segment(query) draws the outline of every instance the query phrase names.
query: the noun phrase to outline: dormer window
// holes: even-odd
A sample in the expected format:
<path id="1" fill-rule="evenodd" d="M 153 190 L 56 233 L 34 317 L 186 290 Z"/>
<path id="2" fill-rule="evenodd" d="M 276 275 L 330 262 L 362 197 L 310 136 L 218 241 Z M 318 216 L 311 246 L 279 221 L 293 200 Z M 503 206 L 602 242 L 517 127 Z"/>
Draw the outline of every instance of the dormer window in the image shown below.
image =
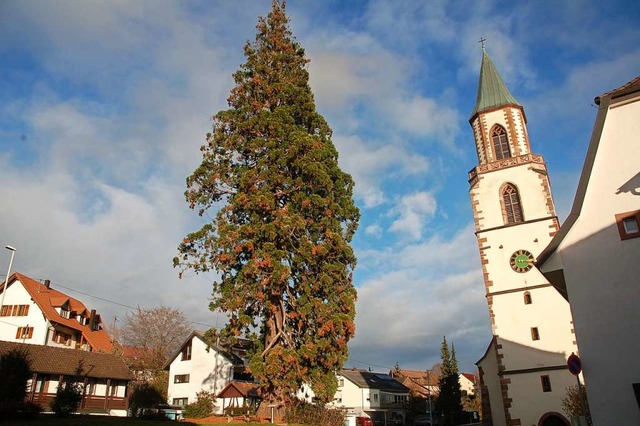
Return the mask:
<path id="1" fill-rule="evenodd" d="M 69 319 L 70 317 L 70 313 L 69 311 L 62 308 L 60 310 L 60 316 L 62 316 L 64 318 Z"/>
<path id="2" fill-rule="evenodd" d="M 492 129 L 491 136 L 495 156 L 495 160 L 500 160 L 512 157 L 511 156 L 511 153 L 508 140 L 506 130 L 501 126 L 497 125 Z"/>

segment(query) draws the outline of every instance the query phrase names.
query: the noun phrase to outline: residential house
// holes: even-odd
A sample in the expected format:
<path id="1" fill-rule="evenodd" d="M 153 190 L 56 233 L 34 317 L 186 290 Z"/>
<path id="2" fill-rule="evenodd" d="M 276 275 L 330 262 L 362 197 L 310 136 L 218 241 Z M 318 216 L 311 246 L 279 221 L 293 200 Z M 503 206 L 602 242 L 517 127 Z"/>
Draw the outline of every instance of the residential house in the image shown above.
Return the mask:
<path id="1" fill-rule="evenodd" d="M 410 393 L 413 397 L 427 400 L 430 397 L 436 398 L 439 392 L 439 378 L 440 372 L 432 370 L 420 370 L 398 369 L 394 369 L 390 371 L 389 375 L 410 389 Z"/>
<path id="2" fill-rule="evenodd" d="M 557 234 L 538 258 L 537 267 L 569 301 L 573 315 L 575 331 L 593 423 L 597 425 L 640 425 L 640 366 L 638 362 L 640 319 L 638 304 L 640 297 L 640 176 L 640 75 L 623 86 L 596 98 L 598 110 L 584 165 L 571 212 Z"/>
<path id="3" fill-rule="evenodd" d="M 464 373 L 459 373 L 459 380 L 461 391 L 463 395 L 474 395 L 476 390 L 476 386 L 477 386 L 479 382 L 479 378 L 474 374 L 470 373 L 466 373 L 462 372 Z"/>
<path id="4" fill-rule="evenodd" d="M 95 352 L 70 350 L 57 347 L 0 341 L 0 354 L 17 349 L 25 352 L 30 362 L 32 377 L 29 381 L 27 400 L 40 405 L 44 411 L 48 411 L 60 383 L 64 381 L 72 381 L 82 385 L 83 395 L 79 411 L 86 413 L 107 414 L 115 416 L 126 416 L 128 405 L 128 384 L 133 378 L 128 368 L 119 356 L 112 354 Z"/>
<path id="5" fill-rule="evenodd" d="M 245 369 L 244 355 L 246 354 L 248 340 L 240 340 L 238 344 L 221 346 L 209 343 L 205 340 L 204 333 L 195 330 L 169 359 L 164 368 L 169 371 L 168 402 L 173 405 L 184 406 L 195 401 L 197 393 L 202 391 L 211 392 L 217 395 L 234 379 L 248 379 Z M 216 414 L 222 414 L 223 404 L 217 402 L 215 410 Z"/>
<path id="6" fill-rule="evenodd" d="M 109 336 L 103 329 L 100 315 L 94 310 L 89 311 L 85 305 L 78 300 L 52 288 L 49 280 L 38 281 L 16 272 L 9 277 L 8 286 L 2 285 L 2 292 L 7 291 L 0 309 L 0 340 L 91 351 L 112 352 L 112 346 Z"/>
<path id="7" fill-rule="evenodd" d="M 349 415 L 370 417 L 378 424 L 386 425 L 397 424 L 403 424 L 405 418 L 410 389 L 386 373 L 378 373 L 353 369 L 344 369 L 337 373 L 338 388 L 333 401 L 328 405 L 346 409 Z"/>

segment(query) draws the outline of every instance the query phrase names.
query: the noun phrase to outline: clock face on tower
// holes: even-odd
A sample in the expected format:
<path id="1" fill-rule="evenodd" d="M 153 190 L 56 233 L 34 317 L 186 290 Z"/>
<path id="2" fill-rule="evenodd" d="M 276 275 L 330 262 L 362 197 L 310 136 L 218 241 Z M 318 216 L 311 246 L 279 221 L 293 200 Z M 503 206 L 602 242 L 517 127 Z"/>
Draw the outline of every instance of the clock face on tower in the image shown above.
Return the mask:
<path id="1" fill-rule="evenodd" d="M 529 271 L 533 267 L 534 259 L 533 255 L 529 251 L 525 250 L 518 250 L 513 253 L 510 259 L 510 265 L 513 270 L 519 273 L 523 273 Z"/>

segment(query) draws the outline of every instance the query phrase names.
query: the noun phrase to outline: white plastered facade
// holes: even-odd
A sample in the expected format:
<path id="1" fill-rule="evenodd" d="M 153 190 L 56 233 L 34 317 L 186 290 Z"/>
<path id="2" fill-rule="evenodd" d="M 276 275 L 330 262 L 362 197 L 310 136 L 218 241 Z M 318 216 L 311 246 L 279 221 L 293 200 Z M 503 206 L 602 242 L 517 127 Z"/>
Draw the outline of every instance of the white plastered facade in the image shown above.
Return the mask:
<path id="1" fill-rule="evenodd" d="M 196 394 L 202 391 L 211 392 L 217 395 L 233 378 L 233 363 L 215 348 L 208 345 L 195 334 L 182 347 L 191 344 L 191 359 L 182 359 L 182 352 L 178 353 L 170 364 L 169 369 L 168 403 L 172 404 L 177 400 L 187 398 L 187 403 L 192 403 L 196 401 Z M 216 414 L 222 414 L 223 407 L 221 401 L 217 401 L 215 409 Z M 183 376 L 188 375 L 188 382 L 176 383 L 176 376 Z"/>
<path id="2" fill-rule="evenodd" d="M 536 258 L 551 240 L 558 227 L 546 166 L 542 157 L 531 153 L 523 110 L 520 106 L 507 105 L 477 114 L 471 121 L 480 163 L 470 174 L 470 191 L 490 316 L 494 338 L 482 359 L 478 362 L 481 372 L 484 393 L 491 410 L 484 415 L 496 426 L 507 425 L 540 426 L 550 415 L 566 421 L 561 405 L 561 399 L 565 394 L 565 388 L 574 384 L 576 379 L 566 370 L 566 359 L 573 352 L 577 352 L 569 304 L 535 267 L 525 271 L 515 271 L 512 266 L 512 258 L 516 252 L 524 250 Z M 515 223 L 508 223 L 500 189 L 510 183 L 518 192 L 523 219 Z M 510 156 L 497 161 L 490 133 L 496 124 L 505 128 L 509 144 Z M 550 390 L 542 388 L 543 376 L 549 376 Z M 525 303 L 525 292 L 530 300 Z"/>
<path id="3" fill-rule="evenodd" d="M 546 273 L 562 271 L 575 322 L 576 335 L 580 351 L 591 413 L 594 425 L 640 425 L 640 408 L 633 386 L 640 387 L 639 341 L 640 319 L 638 304 L 640 297 L 640 237 L 623 239 L 616 222 L 616 215 L 640 211 L 640 98 L 640 82 L 636 81 L 636 91 L 612 100 L 608 97 L 601 102 L 572 212 L 557 239 L 552 242 L 550 255 L 539 268 Z"/>

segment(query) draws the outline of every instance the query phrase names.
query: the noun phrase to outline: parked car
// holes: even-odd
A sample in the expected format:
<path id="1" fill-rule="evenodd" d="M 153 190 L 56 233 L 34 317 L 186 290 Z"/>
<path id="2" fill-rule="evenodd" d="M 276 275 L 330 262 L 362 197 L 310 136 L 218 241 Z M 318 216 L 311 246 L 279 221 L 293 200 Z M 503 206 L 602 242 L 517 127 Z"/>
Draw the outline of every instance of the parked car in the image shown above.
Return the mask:
<path id="1" fill-rule="evenodd" d="M 367 417 L 357 417 L 356 420 L 356 425 L 359 426 L 373 426 L 373 420 Z"/>

